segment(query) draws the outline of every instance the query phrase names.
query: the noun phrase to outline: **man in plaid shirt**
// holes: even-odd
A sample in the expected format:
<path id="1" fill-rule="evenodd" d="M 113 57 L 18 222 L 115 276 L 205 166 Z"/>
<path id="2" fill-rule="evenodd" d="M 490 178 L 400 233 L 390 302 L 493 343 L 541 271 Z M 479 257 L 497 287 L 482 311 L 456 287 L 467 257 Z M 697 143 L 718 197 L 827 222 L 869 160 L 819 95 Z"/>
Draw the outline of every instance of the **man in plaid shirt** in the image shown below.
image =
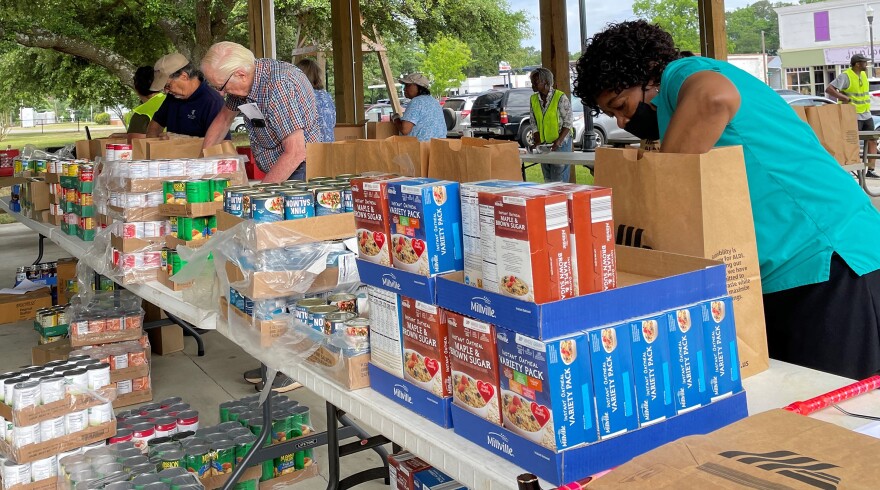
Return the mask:
<path id="1" fill-rule="evenodd" d="M 205 148 L 220 143 L 237 114 L 243 111 L 256 164 L 266 175 L 263 182 L 279 182 L 290 179 L 305 180 L 305 144 L 322 140 L 314 91 L 306 75 L 294 65 L 272 59 L 256 59 L 251 51 L 238 43 L 220 42 L 211 46 L 202 61 L 201 68 L 207 82 L 225 97 L 226 104 L 216 117 L 205 135 Z"/>

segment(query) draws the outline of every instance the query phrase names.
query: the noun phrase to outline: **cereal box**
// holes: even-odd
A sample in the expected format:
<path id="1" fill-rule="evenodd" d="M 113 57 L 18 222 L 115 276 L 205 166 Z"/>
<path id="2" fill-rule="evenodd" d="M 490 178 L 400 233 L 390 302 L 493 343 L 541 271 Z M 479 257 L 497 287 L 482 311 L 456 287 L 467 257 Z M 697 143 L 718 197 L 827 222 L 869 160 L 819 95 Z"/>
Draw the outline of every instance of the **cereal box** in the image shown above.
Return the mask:
<path id="1" fill-rule="evenodd" d="M 629 329 L 629 323 L 615 326 L 588 331 L 592 366 L 592 377 L 595 388 L 595 396 L 600 438 L 606 439 L 638 428 L 638 418 L 635 405 L 635 388 L 633 384 L 631 351 Z"/>
<path id="2" fill-rule="evenodd" d="M 541 188 L 564 193 L 568 196 L 568 205 L 572 255 L 572 268 L 574 275 L 575 295 L 583 295 L 606 290 L 616 287 L 617 278 L 614 227 L 612 215 L 612 197 L 610 188 L 556 182 L 540 185 Z"/>
<path id="3" fill-rule="evenodd" d="M 742 390 L 742 385 L 739 368 L 736 334 L 734 323 L 732 300 L 730 296 L 702 303 L 702 319 L 705 363 L 707 370 L 708 389 L 712 401 L 719 398 L 724 397 Z"/>
<path id="4" fill-rule="evenodd" d="M 501 294 L 540 304 L 554 301 L 574 296 L 567 199 L 564 194 L 531 188 L 522 188 L 497 194 L 494 207 L 495 227 L 495 242 L 498 267 L 497 275 Z"/>
<path id="5" fill-rule="evenodd" d="M 500 407 L 498 357 L 495 339 L 495 328 L 490 324 L 478 321 L 447 310 L 442 310 L 448 330 L 453 402 L 464 409 L 496 424 L 501 425 Z"/>
<path id="6" fill-rule="evenodd" d="M 704 364 L 703 346 L 702 309 L 700 305 L 696 305 L 666 312 L 669 347 L 670 351 L 674 394 L 673 398 L 677 413 L 682 413 L 699 407 L 709 402 L 709 394 L 706 384 L 706 372 Z"/>
<path id="7" fill-rule="evenodd" d="M 460 189 L 464 255 L 464 283 L 479 288 L 483 288 L 483 246 L 484 236 L 481 231 L 481 218 L 479 196 L 480 192 L 494 193 L 520 186 L 532 186 L 534 183 L 497 180 L 487 180 L 478 182 L 462 183 Z M 487 221 L 494 238 L 494 205 L 490 203 Z M 494 256 L 494 240 L 491 240 L 492 250 Z"/>
<path id="8" fill-rule="evenodd" d="M 388 211 L 387 188 L 388 183 L 397 177 L 390 174 L 384 174 L 375 176 L 352 178 L 351 185 L 353 207 L 358 244 L 358 258 L 386 266 L 391 266 L 390 239 L 390 221 Z"/>
<path id="9" fill-rule="evenodd" d="M 399 453 L 388 456 L 389 470 L 390 488 L 398 490 L 416 490 L 414 483 L 415 474 L 421 471 L 431 468 L 431 465 L 417 457 L 408 451 L 403 451 Z"/>
<path id="10" fill-rule="evenodd" d="M 397 294 L 371 286 L 366 286 L 371 320 L 369 331 L 371 363 L 396 376 L 403 378 L 402 318 L 401 299 Z"/>
<path id="11" fill-rule="evenodd" d="M 666 319 L 665 314 L 629 322 L 630 331 L 633 371 L 633 381 L 636 391 L 637 414 L 640 426 L 646 426 L 676 415 L 672 399 L 672 387 L 668 338 L 668 332 L 665 326 Z"/>
<path id="12" fill-rule="evenodd" d="M 430 468 L 416 473 L 414 477 L 414 490 L 469 490 L 464 486 L 457 482 L 451 477 L 434 468 Z"/>
<path id="13" fill-rule="evenodd" d="M 593 390 L 590 375 L 590 361 L 589 348 L 586 338 L 583 334 L 542 342 L 496 326 L 496 336 L 499 359 L 502 418 L 503 426 L 525 439 L 552 450 L 558 451 L 584 443 L 597 441 L 598 435 L 592 405 Z"/>
<path id="14" fill-rule="evenodd" d="M 436 306 L 405 297 L 401 297 L 402 316 L 404 379 L 439 397 L 451 396 L 450 368 L 447 329 L 446 323 L 442 321 L 440 309 Z"/>
<path id="15" fill-rule="evenodd" d="M 391 225 L 391 250 L 393 267 L 427 276 L 462 270 L 463 259 L 459 186 L 457 182 L 422 179 L 420 180 L 397 180 L 390 182 L 387 188 Z"/>

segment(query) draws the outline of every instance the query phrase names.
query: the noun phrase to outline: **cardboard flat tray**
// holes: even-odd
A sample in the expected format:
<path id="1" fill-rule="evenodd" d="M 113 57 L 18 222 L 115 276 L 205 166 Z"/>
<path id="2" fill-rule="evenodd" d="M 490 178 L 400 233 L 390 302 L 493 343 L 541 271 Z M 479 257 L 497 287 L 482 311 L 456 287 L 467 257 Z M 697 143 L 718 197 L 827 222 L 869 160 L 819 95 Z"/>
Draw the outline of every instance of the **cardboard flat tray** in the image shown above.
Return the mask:
<path id="1" fill-rule="evenodd" d="M 209 238 L 198 240 L 192 240 L 190 241 L 182 240 L 173 235 L 167 235 L 165 238 L 165 244 L 168 248 L 175 249 L 179 246 L 185 246 L 191 248 L 197 248 L 207 243 Z"/>
<path id="2" fill-rule="evenodd" d="M 252 223 L 255 229 L 252 243 L 250 245 L 253 250 L 263 250 L 301 244 L 349 238 L 355 236 L 354 213 L 343 213 L 332 215 L 282 221 L 271 223 Z M 218 230 L 223 231 L 228 230 L 244 220 L 220 210 L 217 214 L 217 222 Z"/>
<path id="3" fill-rule="evenodd" d="M 8 458 L 13 459 L 20 464 L 27 463 L 42 459 L 109 438 L 116 433 L 116 423 L 115 418 L 109 422 L 58 438 L 37 444 L 33 444 L 18 448 L 11 447 L 5 440 L 0 441 L 0 452 Z"/>
<path id="4" fill-rule="evenodd" d="M 111 234 L 111 246 L 117 250 L 126 253 L 148 250 L 159 250 L 166 245 L 166 237 L 144 238 L 127 238 L 121 237 L 115 234 Z"/>
<path id="5" fill-rule="evenodd" d="M 223 487 L 231 475 L 232 474 L 214 475 L 208 476 L 200 479 L 200 483 L 203 485 L 205 490 L 215 490 Z M 260 465 L 255 465 L 245 470 L 239 479 L 239 483 L 260 478 L 262 474 L 262 469 Z"/>
<path id="6" fill-rule="evenodd" d="M 619 288 L 543 304 L 536 304 L 463 284 L 463 272 L 458 272 L 441 276 L 437 280 L 437 305 L 464 315 L 514 331 L 536 339 L 549 339 L 603 325 L 612 324 L 727 295 L 726 270 L 723 262 L 645 249 L 619 246 L 617 250 Z"/>
<path id="7" fill-rule="evenodd" d="M 76 335 L 75 332 L 71 331 L 70 343 L 72 347 L 77 347 L 134 340 L 138 340 L 143 333 L 142 329 L 138 328 L 136 329 L 128 329 L 111 332 L 100 332 L 82 335 Z"/>
<path id="8" fill-rule="evenodd" d="M 131 366 L 123 369 L 111 370 L 110 375 L 111 384 L 121 381 L 143 377 L 150 375 L 150 365 L 148 364 L 137 366 Z M 148 359 L 150 352 L 148 348 L 146 351 Z"/>
<path id="9" fill-rule="evenodd" d="M 171 281 L 170 276 L 165 268 L 160 268 L 158 274 L 158 282 L 169 289 L 173 291 L 180 291 L 191 288 L 193 284 L 193 280 L 187 283 L 182 283 L 182 284 Z"/>
<path id="10" fill-rule="evenodd" d="M 228 321 L 229 320 L 227 312 L 232 311 L 235 318 L 247 325 L 251 329 L 260 336 L 260 343 L 262 347 L 267 347 L 273 344 L 275 339 L 287 332 L 288 325 L 286 320 L 258 320 L 235 307 L 230 306 L 226 297 L 220 297 L 220 308 L 221 318 Z"/>
<path id="11" fill-rule="evenodd" d="M 61 488 L 66 483 L 63 478 L 57 477 L 52 477 L 35 482 L 24 484 L 18 484 L 11 487 L 3 487 L 9 490 L 55 490 Z"/>
<path id="12" fill-rule="evenodd" d="M 71 412 L 86 409 L 106 402 L 90 395 L 68 395 L 56 402 L 44 405 L 24 407 L 20 409 L 15 409 L 4 403 L 0 403 L 0 415 L 6 420 L 11 420 L 16 426 L 29 426 L 46 420 L 53 419 Z M 112 384 L 95 391 L 104 399 L 112 401 L 116 398 L 116 387 Z"/>
<path id="13" fill-rule="evenodd" d="M 225 269 L 229 283 L 234 284 L 234 288 L 249 298 L 256 300 L 291 296 L 291 285 L 306 280 L 313 280 L 306 293 L 316 293 L 334 290 L 338 286 L 339 271 L 338 267 L 329 267 L 316 276 L 306 271 L 250 271 L 246 274 L 232 262 L 226 260 Z"/>
<path id="14" fill-rule="evenodd" d="M 357 264 L 360 277 L 363 283 L 398 294 L 402 294 L 406 296 L 432 305 L 437 304 L 437 277 L 428 277 L 394 268 L 380 265 L 361 259 L 357 259 Z"/>
<path id="15" fill-rule="evenodd" d="M 294 484 L 319 475 L 319 469 L 317 464 L 313 462 L 313 464 L 307 466 L 303 469 L 275 478 L 265 481 L 259 483 L 259 490 L 283 490 Z"/>
<path id="16" fill-rule="evenodd" d="M 121 217 L 123 221 L 127 222 L 150 221 L 156 221 L 164 219 L 164 216 L 159 213 L 159 207 L 125 208 L 114 206 L 108 206 L 108 210 L 112 212 L 114 217 Z"/>
<path id="17" fill-rule="evenodd" d="M 455 433 L 491 452 L 556 485 L 586 477 L 622 464 L 639 455 L 667 443 L 686 436 L 711 432 L 748 416 L 745 392 L 741 392 L 701 408 L 609 439 L 556 452 L 539 445 L 456 406 L 451 406 Z"/>
<path id="18" fill-rule="evenodd" d="M 159 212 L 166 216 L 189 217 L 197 217 L 214 216 L 223 209 L 223 202 L 207 202 L 205 203 L 171 204 L 163 204 L 159 205 Z"/>
<path id="19" fill-rule="evenodd" d="M 371 364 L 368 366 L 372 389 L 380 394 L 419 415 L 444 428 L 453 428 L 453 421 L 451 409 L 452 405 L 452 397 L 441 398 L 401 378 L 395 376 Z"/>
<path id="20" fill-rule="evenodd" d="M 116 400 L 113 403 L 113 408 L 116 409 L 129 406 L 136 405 L 150 401 L 153 399 L 152 389 L 147 389 L 149 390 L 135 391 L 118 396 Z"/>

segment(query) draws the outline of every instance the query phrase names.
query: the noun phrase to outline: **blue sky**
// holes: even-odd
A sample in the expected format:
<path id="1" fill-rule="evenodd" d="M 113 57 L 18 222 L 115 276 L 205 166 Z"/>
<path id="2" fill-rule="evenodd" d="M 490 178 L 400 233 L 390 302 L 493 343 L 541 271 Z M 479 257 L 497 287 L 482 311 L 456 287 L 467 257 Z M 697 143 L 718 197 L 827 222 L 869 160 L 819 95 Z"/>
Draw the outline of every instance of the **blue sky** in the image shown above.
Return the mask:
<path id="1" fill-rule="evenodd" d="M 631 8 L 632 0 L 586 0 L 587 25 L 588 37 L 599 30 L 609 22 L 618 22 L 635 18 Z M 524 10 L 528 13 L 532 35 L 522 43 L 526 46 L 531 46 L 540 49 L 540 32 L 538 14 L 539 0 L 508 0 L 512 10 Z M 569 48 L 572 52 L 580 50 L 579 31 L 579 0 L 566 0 L 568 8 L 568 22 Z M 732 10 L 744 7 L 756 0 L 730 0 L 725 3 L 725 10 Z"/>

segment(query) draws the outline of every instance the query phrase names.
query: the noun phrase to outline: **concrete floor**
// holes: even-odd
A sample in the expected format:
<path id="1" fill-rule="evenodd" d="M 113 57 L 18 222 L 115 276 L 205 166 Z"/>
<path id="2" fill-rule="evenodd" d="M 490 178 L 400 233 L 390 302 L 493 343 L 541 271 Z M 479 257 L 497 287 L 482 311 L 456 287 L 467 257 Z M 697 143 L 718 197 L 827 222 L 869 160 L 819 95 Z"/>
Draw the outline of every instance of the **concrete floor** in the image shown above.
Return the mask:
<path id="1" fill-rule="evenodd" d="M 196 357 L 196 344 L 192 338 L 185 337 L 185 351 L 164 356 L 154 355 L 152 369 L 154 401 L 174 396 L 180 396 L 195 409 L 199 411 L 202 424 L 209 425 L 218 423 L 218 405 L 222 402 L 254 394 L 254 387 L 242 379 L 242 371 L 259 366 L 257 362 L 235 344 L 214 331 L 203 336 L 206 347 L 206 356 Z M 0 287 L 12 287 L 16 266 L 31 264 L 37 257 L 37 234 L 19 223 L 0 225 Z M 31 363 L 31 348 L 38 340 L 30 321 L 0 325 L 0 373 Z M 314 428 L 318 431 L 326 430 L 325 406 L 324 401 L 302 387 L 289 393 L 289 397 L 311 408 Z M 374 452 L 368 451 L 343 458 L 341 477 L 379 465 L 381 460 Z M 315 451 L 315 458 L 320 470 L 321 476 L 286 487 L 295 490 L 314 490 L 326 488 L 327 482 L 326 447 Z M 46 239 L 44 261 L 70 256 Z M 364 490 L 388 489 L 380 480 L 355 487 Z"/>

